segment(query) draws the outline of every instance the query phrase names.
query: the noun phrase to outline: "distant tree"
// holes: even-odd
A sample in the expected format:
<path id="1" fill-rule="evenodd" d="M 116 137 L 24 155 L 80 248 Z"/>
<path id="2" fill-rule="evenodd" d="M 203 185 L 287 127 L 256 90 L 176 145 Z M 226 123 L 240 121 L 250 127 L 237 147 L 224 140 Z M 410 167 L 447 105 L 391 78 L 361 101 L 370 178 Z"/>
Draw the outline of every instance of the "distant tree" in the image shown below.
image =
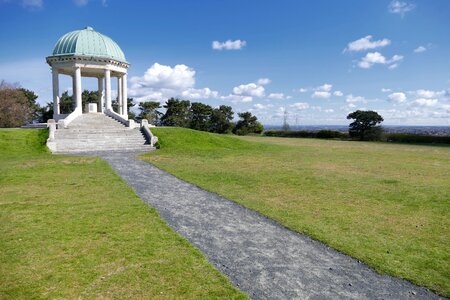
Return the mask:
<path id="1" fill-rule="evenodd" d="M 349 125 L 349 133 L 350 137 L 357 138 L 361 140 L 380 140 L 382 132 L 382 127 L 376 125 L 384 121 L 381 115 L 374 111 L 364 111 L 358 110 L 351 113 L 346 118 L 355 120 Z"/>
<path id="2" fill-rule="evenodd" d="M 143 102 L 139 103 L 139 110 L 141 111 L 139 115 L 139 118 L 148 120 L 149 124 L 158 125 L 160 124 L 160 120 L 162 115 L 162 113 L 157 110 L 161 107 L 160 102 L 146 101 L 148 102 Z"/>
<path id="3" fill-rule="evenodd" d="M 137 120 L 138 117 L 133 110 L 132 110 L 135 104 L 133 98 L 129 98 L 128 96 L 127 100 L 128 118 L 128 119 Z"/>
<path id="4" fill-rule="evenodd" d="M 98 105 L 98 91 L 94 91 L 84 90 L 82 93 L 82 104 L 83 112 L 87 103 L 97 103 Z"/>
<path id="5" fill-rule="evenodd" d="M 232 130 L 234 126 L 233 122 L 232 122 L 234 114 L 231 107 L 229 106 L 222 105 L 218 108 L 216 108 L 212 111 L 210 123 L 211 123 L 210 127 L 210 131 L 216 133 L 230 133 Z"/>
<path id="6" fill-rule="evenodd" d="M 233 133 L 240 135 L 246 135 L 250 133 L 260 133 L 263 131 L 263 127 L 261 123 L 257 121 L 257 117 L 252 115 L 250 112 L 245 112 L 243 113 L 237 113 L 240 118 L 240 119 L 236 124 L 235 128 L 233 129 Z"/>
<path id="7" fill-rule="evenodd" d="M 161 125 L 165 126 L 188 127 L 190 123 L 191 119 L 190 102 L 186 100 L 182 100 L 170 98 L 163 107 L 166 108 L 166 112 L 161 118 Z"/>
<path id="8" fill-rule="evenodd" d="M 25 124 L 31 120 L 33 116 L 33 110 L 30 106 L 30 102 L 23 90 L 17 88 L 12 85 L 2 81 L 0 84 L 0 127 L 17 127 Z"/>
<path id="9" fill-rule="evenodd" d="M 197 130 L 204 131 L 211 131 L 211 120 L 213 109 L 211 106 L 202 103 L 196 102 L 195 102 L 191 104 L 191 117 L 190 128 Z"/>
<path id="10" fill-rule="evenodd" d="M 73 99 L 74 98 L 70 95 L 69 97 L 68 91 L 64 91 L 60 97 L 60 113 L 63 114 L 68 114 L 73 112 L 74 110 L 75 105 Z"/>
<path id="11" fill-rule="evenodd" d="M 44 106 L 40 106 L 39 109 L 39 115 L 38 122 L 45 123 L 50 119 L 52 119 L 54 110 L 53 109 L 53 102 L 49 102 L 51 103 L 48 103 Z"/>
<path id="12" fill-rule="evenodd" d="M 18 88 L 18 90 L 22 91 L 28 100 L 28 104 L 32 112 L 32 120 L 39 120 L 40 116 L 40 107 L 36 102 L 38 95 L 35 94 L 34 91 L 29 90 L 24 88 Z"/>

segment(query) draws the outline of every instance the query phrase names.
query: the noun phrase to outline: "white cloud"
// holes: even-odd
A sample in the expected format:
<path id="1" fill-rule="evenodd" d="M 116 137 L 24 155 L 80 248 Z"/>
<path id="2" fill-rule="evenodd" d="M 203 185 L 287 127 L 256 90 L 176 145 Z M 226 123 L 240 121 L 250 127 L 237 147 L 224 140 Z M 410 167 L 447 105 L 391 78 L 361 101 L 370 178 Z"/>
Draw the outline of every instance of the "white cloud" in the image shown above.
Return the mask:
<path id="1" fill-rule="evenodd" d="M 258 103 L 254 105 L 253 104 L 254 109 L 259 110 L 264 110 L 268 108 L 272 108 L 274 106 L 270 104 L 265 105 Z"/>
<path id="2" fill-rule="evenodd" d="M 381 92 L 386 93 L 387 92 L 391 92 L 392 90 L 388 88 L 383 88 L 382 87 Z"/>
<path id="3" fill-rule="evenodd" d="M 321 91 L 330 92 L 332 88 L 332 86 L 333 85 L 329 84 L 326 83 L 316 88 L 316 90 Z"/>
<path id="4" fill-rule="evenodd" d="M 239 50 L 246 46 L 246 41 L 241 40 L 237 39 L 239 40 L 228 40 L 224 42 L 214 41 L 212 43 L 212 49 L 217 50 Z"/>
<path id="5" fill-rule="evenodd" d="M 334 109 L 325 109 L 324 112 L 329 113 L 333 113 L 334 111 Z"/>
<path id="6" fill-rule="evenodd" d="M 285 98 L 285 97 L 284 93 L 270 93 L 268 96 L 269 99 L 281 100 Z"/>
<path id="7" fill-rule="evenodd" d="M 308 91 L 308 89 L 306 88 L 301 88 L 298 90 L 300 93 L 304 93 Z"/>
<path id="8" fill-rule="evenodd" d="M 390 69 L 396 68 L 398 65 L 396 62 L 403 60 L 403 56 L 399 55 L 394 55 L 391 59 L 387 60 L 381 53 L 377 52 L 369 52 L 358 62 L 358 66 L 361 68 L 367 69 L 372 67 L 372 66 L 376 64 L 380 64 L 384 65 L 388 64 Z"/>
<path id="9" fill-rule="evenodd" d="M 295 103 L 289 106 L 292 108 L 294 108 L 300 110 L 304 110 L 309 108 L 309 104 L 304 102 L 299 102 Z"/>
<path id="10" fill-rule="evenodd" d="M 313 98 L 319 98 L 326 99 L 330 97 L 331 95 L 331 93 L 332 85 L 326 83 L 314 89 L 315 90 L 311 96 Z"/>
<path id="11" fill-rule="evenodd" d="M 439 100 L 435 99 L 419 98 L 414 101 L 413 104 L 416 104 L 420 106 L 431 107 L 433 107 L 437 105 Z"/>
<path id="12" fill-rule="evenodd" d="M 366 103 L 367 101 L 364 97 L 360 96 L 354 96 L 351 94 L 350 94 L 346 96 L 346 102 L 351 104 L 360 102 L 362 103 Z"/>
<path id="13" fill-rule="evenodd" d="M 255 84 L 256 83 L 251 83 L 247 84 L 243 84 L 233 88 L 233 93 L 237 95 L 249 96 L 260 97 L 264 96 L 265 90 L 263 86 Z"/>
<path id="14" fill-rule="evenodd" d="M 272 82 L 271 81 L 269 78 L 260 78 L 259 80 L 258 78 L 257 84 L 260 85 L 266 85 Z"/>
<path id="15" fill-rule="evenodd" d="M 175 89 L 180 90 L 189 88 L 194 86 L 195 82 L 195 70 L 183 64 L 177 65 L 174 67 L 158 64 L 160 63 L 154 63 L 144 74 L 142 77 L 132 77 L 130 81 L 132 82 L 134 86 L 143 87 L 152 87 L 170 89 Z"/>
<path id="16" fill-rule="evenodd" d="M 391 1 L 388 7 L 389 12 L 392 13 L 399 14 L 403 17 L 407 12 L 412 11 L 415 7 L 415 5 L 411 3 L 409 3 L 405 1 L 404 1 L 395 0 Z"/>
<path id="17" fill-rule="evenodd" d="M 366 54 L 366 56 L 361 59 L 362 60 L 358 62 L 358 66 L 361 68 L 365 68 L 366 69 L 370 68 L 375 64 L 385 64 L 386 62 L 386 60 L 384 56 L 378 52 L 370 52 Z"/>
<path id="18" fill-rule="evenodd" d="M 181 93 L 182 98 L 193 99 L 206 99 L 217 98 L 219 93 L 208 88 L 197 89 L 193 88 L 189 88 Z"/>
<path id="19" fill-rule="evenodd" d="M 310 96 L 313 98 L 319 98 L 326 99 L 330 97 L 331 95 L 331 93 L 326 91 L 316 91 Z"/>
<path id="20" fill-rule="evenodd" d="M 422 98 L 432 98 L 441 96 L 445 94 L 445 91 L 436 91 L 420 89 L 413 92 L 417 97 Z"/>
<path id="21" fill-rule="evenodd" d="M 401 92 L 396 92 L 389 95 L 388 94 L 388 99 L 393 102 L 400 103 L 404 102 L 406 101 L 406 97 L 405 93 Z"/>
<path id="22" fill-rule="evenodd" d="M 391 42 L 390 40 L 385 38 L 381 40 L 372 41 L 372 35 L 368 35 L 364 37 L 349 43 L 348 44 L 344 51 L 345 52 L 349 51 L 350 52 L 363 51 L 377 48 L 384 47 L 390 44 Z"/>
<path id="23" fill-rule="evenodd" d="M 219 93 L 208 88 L 203 88 L 197 89 L 194 87 L 195 83 L 195 70 L 183 64 L 177 65 L 173 67 L 154 63 L 141 77 L 135 76 L 130 78 L 130 84 L 129 92 L 130 96 L 135 97 L 137 101 L 147 101 L 151 100 L 156 101 L 164 101 L 171 97 L 181 97 L 185 99 L 200 99 L 217 98 Z"/>
<path id="24" fill-rule="evenodd" d="M 399 66 L 397 65 L 399 64 L 395 63 L 391 65 L 389 65 L 388 69 L 392 70 L 397 68 Z"/>
<path id="25" fill-rule="evenodd" d="M 415 53 L 421 53 L 427 51 L 427 48 L 423 46 L 420 46 L 415 49 L 414 50 Z"/>
<path id="26" fill-rule="evenodd" d="M 236 104 L 237 103 L 243 103 L 252 102 L 253 98 L 254 97 L 248 96 L 238 95 L 232 94 L 227 95 L 229 96 L 221 96 L 220 99 L 227 101 L 229 101 Z"/>
<path id="27" fill-rule="evenodd" d="M 339 97 L 343 96 L 343 92 L 338 90 L 336 91 L 334 91 L 333 95 Z"/>

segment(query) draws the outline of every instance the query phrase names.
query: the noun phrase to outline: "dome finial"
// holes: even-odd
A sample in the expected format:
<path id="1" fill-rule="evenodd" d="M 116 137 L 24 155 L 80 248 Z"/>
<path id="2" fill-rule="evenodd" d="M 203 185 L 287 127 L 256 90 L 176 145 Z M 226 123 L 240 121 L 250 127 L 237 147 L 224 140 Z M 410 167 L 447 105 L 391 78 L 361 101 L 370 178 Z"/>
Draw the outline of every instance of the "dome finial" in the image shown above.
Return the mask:
<path id="1" fill-rule="evenodd" d="M 86 30 L 95 30 L 90 26 L 86 26 L 88 27 L 85 27 Z"/>

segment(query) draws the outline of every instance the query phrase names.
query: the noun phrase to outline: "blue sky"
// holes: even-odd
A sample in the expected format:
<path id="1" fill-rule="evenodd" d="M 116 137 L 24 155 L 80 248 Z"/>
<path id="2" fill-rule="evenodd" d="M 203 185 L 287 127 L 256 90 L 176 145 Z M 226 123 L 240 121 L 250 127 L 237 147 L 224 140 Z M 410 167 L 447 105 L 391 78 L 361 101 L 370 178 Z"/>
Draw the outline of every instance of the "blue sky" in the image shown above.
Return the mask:
<path id="1" fill-rule="evenodd" d="M 291 125 L 348 124 L 346 114 L 357 109 L 377 110 L 385 118 L 386 125 L 450 125 L 450 0 L 377 0 L 307 1 L 219 0 L 141 1 L 97 0 L 56 1 L 44 0 L 0 0 L 0 78 L 10 82 L 17 82 L 39 94 L 40 103 L 51 101 L 51 72 L 45 61 L 59 37 L 68 32 L 90 26 L 115 40 L 122 49 L 131 65 L 128 78 L 129 94 L 139 101 L 162 101 L 171 96 L 207 103 L 216 106 L 222 104 L 231 105 L 236 112 L 251 110 L 264 124 L 281 124 L 285 110 Z M 95 89 L 96 82 L 92 79 L 83 79 L 83 88 Z M 70 77 L 61 78 L 61 89 L 71 89 Z"/>

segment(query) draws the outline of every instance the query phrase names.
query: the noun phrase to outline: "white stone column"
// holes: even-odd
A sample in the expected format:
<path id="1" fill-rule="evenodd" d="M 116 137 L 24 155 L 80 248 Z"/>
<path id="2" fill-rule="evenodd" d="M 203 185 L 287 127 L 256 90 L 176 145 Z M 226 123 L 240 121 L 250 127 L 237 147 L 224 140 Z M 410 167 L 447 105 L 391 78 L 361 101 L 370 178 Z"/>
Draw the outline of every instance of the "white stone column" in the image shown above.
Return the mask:
<path id="1" fill-rule="evenodd" d="M 54 114 L 53 118 L 56 119 L 57 119 L 57 115 L 61 114 L 60 113 L 60 106 L 59 87 L 59 73 L 57 69 L 53 68 L 52 69 L 52 73 L 53 93 L 53 104 Z"/>
<path id="2" fill-rule="evenodd" d="M 126 118 L 124 119 L 128 119 L 128 115 L 127 98 L 127 75 L 125 72 L 122 77 L 122 90 L 123 108 L 123 113 L 122 115 Z"/>
<path id="3" fill-rule="evenodd" d="M 104 98 L 103 83 L 103 79 L 104 78 L 100 77 L 98 79 L 98 98 L 99 112 L 103 113 L 104 111 Z"/>
<path id="4" fill-rule="evenodd" d="M 81 89 L 82 91 L 81 84 L 81 67 L 75 67 L 75 92 L 76 106 L 76 110 L 78 110 L 81 114 L 82 112 L 82 94 Z"/>
<path id="5" fill-rule="evenodd" d="M 110 75 L 110 71 L 111 70 L 107 69 L 105 71 L 105 89 L 106 105 L 106 109 L 112 110 L 111 99 L 111 84 Z"/>
<path id="6" fill-rule="evenodd" d="M 121 115 L 123 114 L 123 109 L 122 86 L 122 80 L 121 76 L 118 76 L 117 79 L 117 96 L 118 108 L 117 113 Z"/>

